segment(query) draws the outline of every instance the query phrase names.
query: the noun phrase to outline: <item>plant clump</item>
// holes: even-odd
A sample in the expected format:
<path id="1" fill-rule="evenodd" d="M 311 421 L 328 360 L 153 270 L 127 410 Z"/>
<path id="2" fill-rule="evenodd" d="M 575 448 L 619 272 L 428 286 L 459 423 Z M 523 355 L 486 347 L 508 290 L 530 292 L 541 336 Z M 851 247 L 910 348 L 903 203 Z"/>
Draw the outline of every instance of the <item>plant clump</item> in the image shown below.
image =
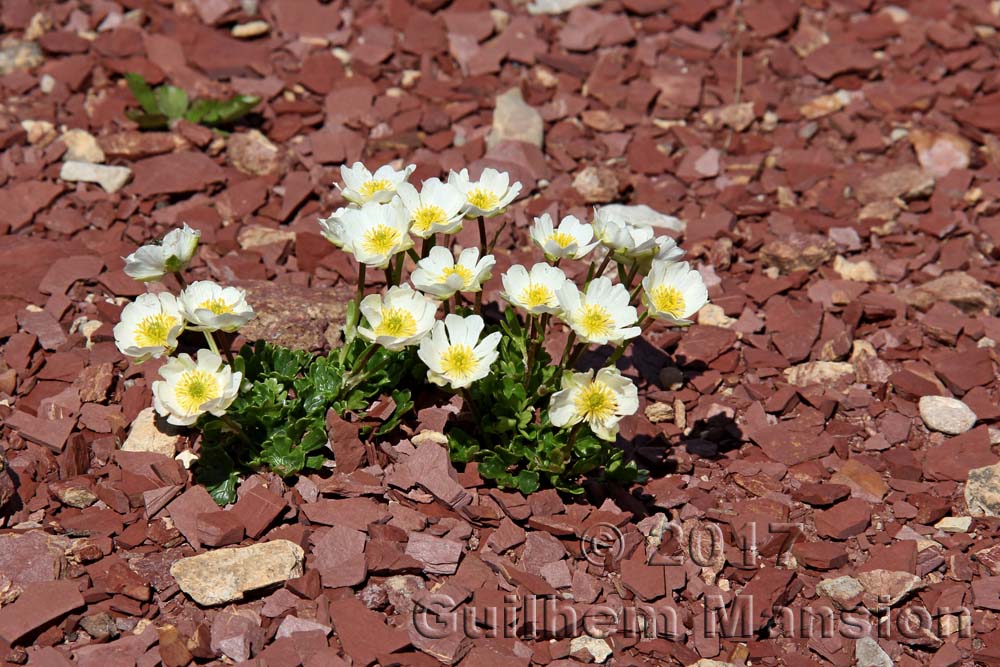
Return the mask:
<path id="1" fill-rule="evenodd" d="M 638 387 L 616 367 L 627 348 L 655 319 L 682 328 L 707 301 L 707 291 L 699 273 L 681 260 L 684 252 L 669 236 L 657 236 L 652 228 L 633 226 L 598 208 L 591 224 L 568 215 L 557 223 L 547 213 L 535 219 L 529 235 L 545 259 L 531 266 L 514 265 L 501 275 L 503 303 L 483 309 L 483 286 L 493 279 L 494 249 L 506 222 L 498 223 L 522 188 L 505 173 L 486 168 L 476 181 L 464 170 L 424 181 L 419 188 L 407 182 L 415 167 L 369 169 L 357 163 L 341 168 L 341 193 L 349 205 L 318 221 L 322 236 L 355 259 L 358 270 L 355 294 L 348 307 L 340 346 L 321 356 L 256 341 L 231 355 L 232 336 L 254 314 L 242 290 L 205 281 L 186 284 L 182 275 L 197 246 L 197 233 L 186 226 L 126 257 L 126 273 L 147 283 L 173 273 L 183 288 L 178 296 L 163 291 L 143 295 L 125 308 L 114 334 L 120 350 L 138 362 L 168 356 L 153 387 L 155 409 L 172 424 L 196 427 L 202 435 L 198 473 L 218 502 L 233 501 L 240 474 L 265 467 L 285 476 L 322 467 L 331 449 L 326 426 L 329 411 L 358 424 L 361 437 L 383 436 L 395 431 L 414 408 L 414 397 L 460 406 L 443 431 L 453 462 L 477 464 L 478 474 L 502 487 L 531 492 L 543 485 L 578 494 L 586 477 L 631 482 L 645 475 L 616 443 L 621 419 L 638 412 Z M 578 369 L 582 354 L 592 346 L 612 346 L 601 368 Z M 455 238 L 466 222 L 478 225 L 479 246 L 459 248 Z M 209 348 L 175 354 L 186 332 L 200 332 Z M 384 271 L 384 291 L 365 294 L 368 270 Z M 562 328 L 566 341 L 561 353 L 550 356 L 544 343 Z M 577 283 L 563 270 L 568 262 L 588 262 L 570 275 L 586 275 Z M 378 416 L 367 414 L 378 404 Z"/>

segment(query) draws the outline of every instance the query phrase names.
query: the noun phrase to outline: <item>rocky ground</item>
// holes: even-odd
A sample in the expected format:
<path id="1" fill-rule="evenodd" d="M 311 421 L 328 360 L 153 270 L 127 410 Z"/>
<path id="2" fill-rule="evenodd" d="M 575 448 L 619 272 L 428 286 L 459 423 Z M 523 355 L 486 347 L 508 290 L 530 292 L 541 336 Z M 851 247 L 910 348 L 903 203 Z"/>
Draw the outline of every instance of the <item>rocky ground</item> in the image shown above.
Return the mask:
<path id="1" fill-rule="evenodd" d="M 665 665 L 718 664 L 948 667 L 1000 663 L 1000 484 L 997 380 L 1000 145 L 998 5 L 988 2 L 617 0 L 550 15 L 506 0 L 352 2 L 197 0 L 149 2 L 4 0 L 0 5 L 0 405 L 5 460 L 0 478 L 0 657 L 14 664 L 173 667 L 218 660 L 273 665 Z M 416 180 L 469 165 L 506 168 L 526 185 L 499 246 L 499 271 L 514 261 L 534 261 L 525 226 L 544 210 L 588 217 L 592 203 L 645 204 L 686 221 L 676 233 L 710 284 L 712 303 L 684 335 L 657 328 L 619 364 L 640 382 L 642 410 L 623 427 L 623 443 L 654 475 L 634 490 L 592 487 L 581 502 L 543 491 L 527 498 L 485 486 L 473 467 L 456 473 L 433 436 L 443 412 L 429 405 L 403 441 L 379 443 L 377 466 L 356 445 L 337 470 L 284 483 L 267 473 L 246 479 L 234 507 L 218 509 L 185 469 L 190 433 L 159 431 L 148 408 L 156 364 L 130 365 L 116 350 L 110 332 L 124 302 L 145 289 L 122 274 L 122 255 L 185 221 L 204 233 L 194 275 L 248 285 L 262 316 L 252 334 L 321 349 L 333 337 L 353 265 L 318 235 L 315 219 L 339 205 L 337 167 L 355 161 L 417 163 Z M 140 132 L 122 113 L 131 103 L 121 75 L 132 70 L 199 95 L 259 94 L 265 103 L 226 137 L 183 121 L 167 132 Z M 602 639 L 584 625 L 589 609 L 625 614 L 643 604 L 674 610 L 679 622 L 656 638 L 621 631 Z M 553 625 L 522 615 L 489 637 L 487 609 L 547 599 L 564 609 Z M 464 608 L 473 610 L 469 631 L 433 637 L 416 626 L 429 618 L 441 624 Z M 713 610 L 753 604 L 727 638 L 711 633 Z M 801 629 L 804 607 L 836 615 L 833 631 Z M 537 0 L 536 10 L 589 4 L 578 0 Z M 849 620 L 871 623 L 864 638 Z M 214 551 L 238 543 L 250 551 Z"/>

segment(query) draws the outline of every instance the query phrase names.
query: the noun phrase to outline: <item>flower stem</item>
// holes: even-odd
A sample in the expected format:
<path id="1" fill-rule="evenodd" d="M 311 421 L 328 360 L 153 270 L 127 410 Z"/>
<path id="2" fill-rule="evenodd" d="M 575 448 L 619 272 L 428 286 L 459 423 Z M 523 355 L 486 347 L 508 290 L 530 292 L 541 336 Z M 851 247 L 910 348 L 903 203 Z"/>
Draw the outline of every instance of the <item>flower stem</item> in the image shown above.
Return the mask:
<path id="1" fill-rule="evenodd" d="M 464 387 L 460 390 L 463 397 L 464 402 L 467 406 L 475 422 L 481 423 L 481 419 L 480 416 L 468 387 Z"/>
<path id="2" fill-rule="evenodd" d="M 400 255 L 398 261 L 393 278 L 393 285 L 398 286 L 401 281 L 403 269 L 406 257 L 406 255 Z M 419 258 L 411 248 L 408 252 L 409 252 L 414 259 L 414 262 L 418 262 Z"/>
<path id="3" fill-rule="evenodd" d="M 505 220 L 497 231 L 488 247 L 488 251 L 491 255 L 494 250 L 500 236 L 506 227 L 508 222 Z"/>
<path id="4" fill-rule="evenodd" d="M 423 240 L 421 252 L 421 258 L 426 258 L 429 254 L 432 248 L 437 245 L 437 234 L 433 234 Z"/>
<path id="5" fill-rule="evenodd" d="M 568 462 L 570 458 L 579 432 L 583 425 L 582 421 L 575 424 L 570 431 L 565 444 L 561 450 L 560 460 L 564 467 Z"/>
<path id="6" fill-rule="evenodd" d="M 571 331 L 568 337 L 565 348 L 562 355 L 559 366 L 559 371 L 563 370 L 569 358 L 571 350 L 576 340 L 576 335 L 575 331 Z"/>
<path id="7" fill-rule="evenodd" d="M 536 332 L 537 319 L 533 314 L 529 314 L 529 318 L 528 335 L 526 341 L 526 355 L 525 362 L 524 385 L 530 389 L 530 380 L 532 373 L 532 368 L 534 361 L 535 351 L 534 340 Z"/>
<path id="8" fill-rule="evenodd" d="M 580 357 L 584 351 L 587 347 L 587 343 L 582 342 L 578 343 L 570 357 L 567 364 L 566 368 L 569 370 L 573 370 Z"/>
<path id="9" fill-rule="evenodd" d="M 451 310 L 450 301 L 451 300 L 447 298 L 443 300 L 444 310 L 445 315 L 450 314 Z"/>
<path id="10" fill-rule="evenodd" d="M 174 275 L 182 290 L 185 289 L 188 285 L 186 281 L 183 277 L 181 272 L 179 270 L 172 275 Z"/>
<path id="11" fill-rule="evenodd" d="M 597 269 L 592 275 L 588 276 L 584 289 L 587 287 L 594 278 L 602 276 L 612 258 L 612 254 L 609 249 L 602 262 Z"/>
<path id="12" fill-rule="evenodd" d="M 204 336 L 209 347 L 211 351 L 217 355 L 219 354 L 219 349 L 216 342 L 214 337 L 210 331 L 203 331 Z"/>
<path id="13" fill-rule="evenodd" d="M 364 291 L 366 274 L 366 264 L 359 262 L 359 266 L 358 281 L 356 295 L 356 303 L 360 313 L 360 304 L 364 295 Z"/>
<path id="14" fill-rule="evenodd" d="M 480 240 L 480 258 L 487 254 L 487 244 L 486 235 L 485 216 L 480 215 L 478 219 L 478 225 Z"/>
<path id="15" fill-rule="evenodd" d="M 642 286 L 642 280 L 641 282 L 635 286 L 630 295 L 629 304 L 635 306 L 637 302 L 637 298 L 641 292 Z"/>
<path id="16" fill-rule="evenodd" d="M 365 372 L 365 367 L 372 356 L 376 352 L 380 345 L 376 343 L 372 343 L 355 362 L 351 371 L 342 381 L 340 389 L 338 393 L 338 399 L 342 397 L 343 392 L 352 388 L 371 373 L 375 372 L 385 365 L 384 363 L 370 369 Z"/>

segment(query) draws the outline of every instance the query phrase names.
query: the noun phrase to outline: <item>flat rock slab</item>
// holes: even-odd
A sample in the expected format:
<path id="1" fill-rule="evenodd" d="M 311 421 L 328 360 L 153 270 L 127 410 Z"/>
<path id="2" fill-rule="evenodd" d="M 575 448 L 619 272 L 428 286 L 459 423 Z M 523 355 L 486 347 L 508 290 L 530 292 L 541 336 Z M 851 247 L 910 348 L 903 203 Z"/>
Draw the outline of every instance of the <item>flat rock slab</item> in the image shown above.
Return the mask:
<path id="1" fill-rule="evenodd" d="M 343 325 L 347 305 L 353 296 L 353 287 L 342 284 L 330 289 L 315 289 L 304 286 L 264 281 L 240 281 L 239 286 L 246 290 L 248 303 L 254 308 L 256 316 L 241 329 L 241 334 L 250 340 L 264 340 L 294 349 L 319 350 L 339 344 L 340 329 Z"/>
<path id="2" fill-rule="evenodd" d="M 0 640 L 13 644 L 29 633 L 44 626 L 65 614 L 84 605 L 84 600 L 76 583 L 71 581 L 37 582 L 27 586 L 15 602 L 0 609 Z"/>
<path id="3" fill-rule="evenodd" d="M 178 560 L 171 566 L 170 571 L 180 588 L 199 604 L 206 606 L 216 605 L 242 599 L 245 593 L 302 576 L 304 552 L 300 546 L 290 541 L 281 539 L 240 548 L 222 549 Z"/>

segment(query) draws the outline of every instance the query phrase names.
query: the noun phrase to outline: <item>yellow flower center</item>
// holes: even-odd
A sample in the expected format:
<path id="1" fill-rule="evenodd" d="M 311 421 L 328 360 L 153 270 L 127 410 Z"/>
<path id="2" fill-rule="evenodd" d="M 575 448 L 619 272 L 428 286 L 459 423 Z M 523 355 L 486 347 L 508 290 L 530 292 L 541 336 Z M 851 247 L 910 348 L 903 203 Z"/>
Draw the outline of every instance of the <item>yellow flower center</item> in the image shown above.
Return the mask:
<path id="1" fill-rule="evenodd" d="M 363 239 L 362 246 L 367 252 L 377 255 L 386 255 L 391 253 L 396 247 L 400 239 L 400 232 L 394 228 L 384 225 L 377 225 L 365 232 Z"/>
<path id="2" fill-rule="evenodd" d="M 475 371 L 477 363 L 472 346 L 461 344 L 457 344 L 449 347 L 441 356 L 440 361 L 444 374 L 456 378 L 465 378 L 471 375 Z"/>
<path id="3" fill-rule="evenodd" d="M 544 285 L 538 284 L 531 284 L 523 290 L 520 296 L 520 300 L 526 308 L 530 309 L 542 306 L 550 305 L 554 299 L 554 295 L 552 291 Z"/>
<path id="4" fill-rule="evenodd" d="M 580 310 L 577 317 L 578 324 L 587 338 L 597 338 L 609 336 L 613 330 L 614 326 L 613 320 L 608 310 L 602 306 L 597 304 L 586 304 Z"/>
<path id="5" fill-rule="evenodd" d="M 447 219 L 444 209 L 435 205 L 426 205 L 417 209 L 413 215 L 413 228 L 420 232 L 424 232 L 432 228 L 433 225 L 445 223 Z"/>
<path id="6" fill-rule="evenodd" d="M 178 319 L 164 313 L 154 314 L 140 320 L 134 332 L 135 341 L 138 347 L 167 347 L 169 334 L 171 330 L 180 323 Z"/>
<path id="7" fill-rule="evenodd" d="M 473 273 L 469 268 L 461 264 L 456 264 L 448 267 L 446 267 L 441 273 L 438 280 L 439 283 L 445 283 L 451 275 L 457 275 L 461 279 L 463 287 L 469 285 L 473 279 Z"/>
<path id="8" fill-rule="evenodd" d="M 416 333 L 417 325 L 416 321 L 412 314 L 404 309 L 400 308 L 384 308 L 381 312 L 382 320 L 374 330 L 376 336 L 386 336 L 399 338 L 412 336 Z"/>
<path id="9" fill-rule="evenodd" d="M 187 370 L 177 380 L 174 392 L 177 403 L 188 413 L 198 412 L 203 404 L 219 397 L 220 393 L 219 381 L 215 375 L 203 369 Z"/>
<path id="10" fill-rule="evenodd" d="M 478 187 L 467 193 L 467 200 L 469 204 L 481 210 L 487 211 L 491 211 L 499 206 L 500 202 L 500 197 L 494 192 L 481 187 Z"/>
<path id="11" fill-rule="evenodd" d="M 549 236 L 549 240 L 553 241 L 562 248 L 565 248 L 576 241 L 575 237 L 565 232 L 560 232 L 558 231 Z"/>
<path id="12" fill-rule="evenodd" d="M 579 390 L 574 402 L 575 408 L 578 414 L 588 421 L 603 421 L 613 416 L 618 407 L 618 403 L 614 393 L 607 385 L 602 382 L 595 381 Z"/>
<path id="13" fill-rule="evenodd" d="M 390 181 L 386 179 L 373 180 L 365 181 L 358 191 L 367 198 L 370 198 L 379 192 L 391 189 L 392 185 Z"/>
<path id="14" fill-rule="evenodd" d="M 681 292 L 676 287 L 660 285 L 654 288 L 649 295 L 650 300 L 654 308 L 659 312 L 668 314 L 676 318 L 683 318 L 685 307 L 685 301 Z"/>
<path id="15" fill-rule="evenodd" d="M 234 310 L 233 306 L 225 301 L 220 297 L 206 300 L 199 304 L 198 309 L 209 309 L 214 315 L 228 314 L 232 314 Z"/>

